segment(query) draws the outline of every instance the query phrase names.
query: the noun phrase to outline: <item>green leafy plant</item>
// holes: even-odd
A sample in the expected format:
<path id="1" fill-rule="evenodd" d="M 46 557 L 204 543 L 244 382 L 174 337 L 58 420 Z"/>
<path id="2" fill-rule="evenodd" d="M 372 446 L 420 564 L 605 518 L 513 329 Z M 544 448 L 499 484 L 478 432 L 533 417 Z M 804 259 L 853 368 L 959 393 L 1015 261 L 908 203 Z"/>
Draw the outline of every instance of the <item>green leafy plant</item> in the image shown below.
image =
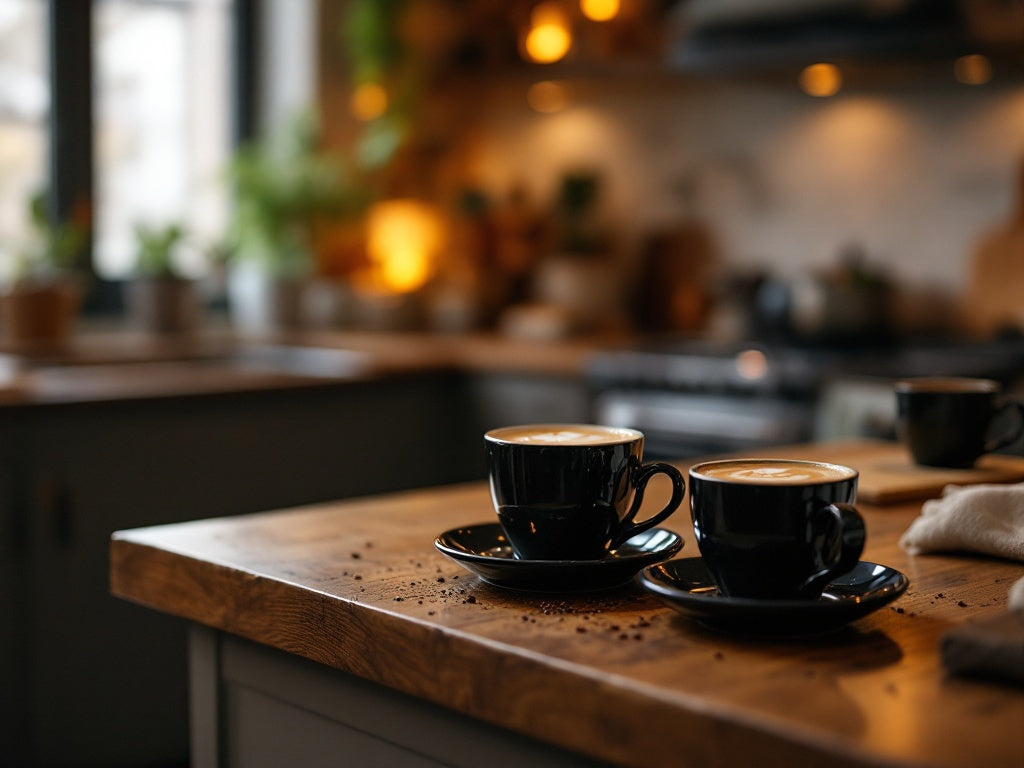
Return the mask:
<path id="1" fill-rule="evenodd" d="M 153 227 L 142 224 L 136 225 L 135 230 L 137 245 L 137 256 L 136 271 L 140 276 L 155 277 L 178 277 L 173 257 L 176 249 L 185 238 L 185 230 L 177 222 L 160 227 Z"/>
<path id="2" fill-rule="evenodd" d="M 356 204 L 358 197 L 348 179 L 346 169 L 341 159 L 318 150 L 316 124 L 312 116 L 305 112 L 292 120 L 282 132 L 239 148 L 229 168 L 229 177 L 234 186 L 235 206 L 230 235 L 231 258 L 252 260 L 272 274 L 283 276 L 298 276 L 312 266 L 314 242 L 318 224 L 326 218 L 337 217 Z"/>
<path id="3" fill-rule="evenodd" d="M 16 255 L 13 276 L 15 280 L 19 280 L 50 275 L 71 270 L 76 266 L 76 260 L 88 238 L 87 213 L 82 206 L 77 206 L 71 217 L 63 221 L 53 222 L 48 214 L 48 202 L 46 190 L 42 190 L 33 195 L 30 201 L 30 228 L 28 240 Z"/>
<path id="4" fill-rule="evenodd" d="M 601 180 L 596 174 L 584 171 L 565 174 L 561 181 L 560 194 L 556 211 L 557 246 L 561 252 L 581 256 L 601 256 L 607 253 L 607 239 L 599 224 L 596 208 L 601 190 Z"/>
<path id="5" fill-rule="evenodd" d="M 389 88 L 391 96 L 388 110 L 367 124 L 354 149 L 356 159 L 360 166 L 369 170 L 381 169 L 392 159 L 402 145 L 408 141 L 412 132 L 412 116 L 422 83 L 419 65 L 403 45 L 397 30 L 400 18 L 407 5 L 407 0 L 350 0 L 341 28 L 341 44 L 346 52 L 353 82 L 357 84 L 376 83 Z"/>

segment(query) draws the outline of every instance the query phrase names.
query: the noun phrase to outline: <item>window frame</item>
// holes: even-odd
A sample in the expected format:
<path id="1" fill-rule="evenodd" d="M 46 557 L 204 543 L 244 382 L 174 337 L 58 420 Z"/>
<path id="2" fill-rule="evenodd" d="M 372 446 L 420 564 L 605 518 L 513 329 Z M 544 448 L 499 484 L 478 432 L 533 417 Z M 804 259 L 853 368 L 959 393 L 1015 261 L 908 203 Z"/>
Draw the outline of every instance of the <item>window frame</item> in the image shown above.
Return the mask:
<path id="1" fill-rule="evenodd" d="M 48 6 L 47 53 L 51 102 L 47 177 L 49 190 L 49 216 L 56 221 L 66 219 L 78 203 L 95 201 L 95 124 L 93 0 L 46 0 Z M 253 138 L 259 107 L 260 80 L 258 70 L 259 0 L 231 0 L 230 39 L 231 142 L 236 147 Z M 121 284 L 125 281 L 100 277 L 93 268 L 93 239 L 91 235 L 79 256 L 78 267 L 90 274 L 89 289 L 83 305 L 83 313 L 93 315 L 122 312 Z M 83 82 L 89 83 L 91 87 L 81 88 Z"/>

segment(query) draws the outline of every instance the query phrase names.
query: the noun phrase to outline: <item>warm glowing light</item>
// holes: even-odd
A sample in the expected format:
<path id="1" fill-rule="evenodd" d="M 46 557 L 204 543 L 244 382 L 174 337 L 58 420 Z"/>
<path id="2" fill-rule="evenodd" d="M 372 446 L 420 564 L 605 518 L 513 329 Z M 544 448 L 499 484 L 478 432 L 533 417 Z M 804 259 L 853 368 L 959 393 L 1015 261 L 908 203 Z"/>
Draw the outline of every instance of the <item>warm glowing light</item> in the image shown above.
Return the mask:
<path id="1" fill-rule="evenodd" d="M 761 350 L 755 349 L 747 349 L 738 353 L 735 360 L 736 369 L 741 378 L 752 381 L 754 381 L 764 378 L 768 371 L 768 361 L 766 355 Z"/>
<path id="2" fill-rule="evenodd" d="M 985 55 L 975 54 L 961 56 L 954 63 L 954 76 L 960 83 L 971 85 L 982 85 L 988 83 L 992 77 L 992 68 L 990 60 Z"/>
<path id="3" fill-rule="evenodd" d="M 568 52 L 572 44 L 572 38 L 569 19 L 558 3 L 546 2 L 535 7 L 531 13 L 530 28 L 527 33 L 524 43 L 526 55 L 533 61 L 539 63 L 553 63 L 562 59 Z"/>
<path id="4" fill-rule="evenodd" d="M 799 83 L 803 91 L 809 95 L 817 97 L 825 97 L 832 96 L 842 88 L 842 75 L 838 67 L 832 64 L 824 63 L 817 63 L 805 67 L 800 74 Z"/>
<path id="5" fill-rule="evenodd" d="M 580 0 L 580 8 L 585 17 L 593 21 L 601 22 L 610 20 L 614 18 L 618 15 L 620 8 L 620 0 Z"/>
<path id="6" fill-rule="evenodd" d="M 384 114 L 388 105 L 388 97 L 386 91 L 380 84 L 369 82 L 357 86 L 352 95 L 351 108 L 353 114 L 359 121 L 368 122 L 377 118 Z"/>
<path id="7" fill-rule="evenodd" d="M 563 110 L 568 102 L 568 93 L 565 84 L 553 81 L 542 81 L 532 84 L 526 94 L 527 102 L 533 110 L 542 113 L 554 113 Z"/>
<path id="8" fill-rule="evenodd" d="M 566 28 L 554 25 L 547 24 L 531 28 L 526 37 L 525 46 L 528 56 L 537 63 L 553 63 L 562 59 L 567 53 L 571 45 L 571 35 Z"/>
<path id="9" fill-rule="evenodd" d="M 367 249 L 368 255 L 385 287 L 397 293 L 408 293 L 419 289 L 433 276 L 440 251 L 444 244 L 445 230 L 442 216 L 430 205 L 409 198 L 379 202 L 370 209 L 367 219 Z"/>

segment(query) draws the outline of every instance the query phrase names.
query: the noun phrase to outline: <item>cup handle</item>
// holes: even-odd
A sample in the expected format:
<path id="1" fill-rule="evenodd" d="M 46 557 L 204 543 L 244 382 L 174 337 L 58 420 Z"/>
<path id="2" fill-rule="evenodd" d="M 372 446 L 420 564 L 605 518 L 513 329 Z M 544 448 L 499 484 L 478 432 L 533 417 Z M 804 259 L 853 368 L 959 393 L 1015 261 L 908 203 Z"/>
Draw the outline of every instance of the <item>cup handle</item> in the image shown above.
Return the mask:
<path id="1" fill-rule="evenodd" d="M 619 530 L 611 544 L 613 549 L 635 536 L 649 529 L 669 517 L 682 503 L 685 493 L 685 481 L 680 471 L 670 464 L 658 462 L 654 462 L 640 466 L 635 479 L 635 488 L 633 502 L 627 514 L 620 523 Z M 672 495 L 667 505 L 658 513 L 638 523 L 632 522 L 640 508 L 648 481 L 655 475 L 660 473 L 668 476 L 672 483 Z"/>
<path id="2" fill-rule="evenodd" d="M 800 590 L 810 595 L 818 596 L 831 579 L 852 570 L 857 564 L 863 551 L 866 535 L 865 523 L 862 517 L 854 506 L 846 503 L 836 502 L 822 508 L 822 512 L 829 516 L 839 528 L 840 534 L 830 547 L 830 551 L 822 553 L 822 558 L 828 565 L 807 579 Z"/>
<path id="3" fill-rule="evenodd" d="M 995 438 L 985 444 L 984 452 L 989 453 L 1006 446 L 1017 440 L 1024 432 L 1024 403 L 1010 401 L 1002 404 L 997 410 L 995 416 L 998 417 L 1003 414 L 1010 411 L 1016 411 L 1018 418 L 1018 425 L 1008 433 Z"/>

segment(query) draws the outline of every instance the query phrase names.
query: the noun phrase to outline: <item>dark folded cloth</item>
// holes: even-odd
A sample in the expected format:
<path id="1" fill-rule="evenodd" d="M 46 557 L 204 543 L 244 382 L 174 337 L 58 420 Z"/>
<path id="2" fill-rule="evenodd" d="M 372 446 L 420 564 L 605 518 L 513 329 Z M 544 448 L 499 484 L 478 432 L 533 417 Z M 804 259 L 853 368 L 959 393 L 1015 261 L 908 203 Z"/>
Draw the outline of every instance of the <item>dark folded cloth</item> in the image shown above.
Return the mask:
<path id="1" fill-rule="evenodd" d="M 949 631 L 941 637 L 940 647 L 942 662 L 945 668 L 956 674 L 974 675 L 1024 686 L 1024 610 L 1016 609 L 995 617 L 966 624 Z"/>

